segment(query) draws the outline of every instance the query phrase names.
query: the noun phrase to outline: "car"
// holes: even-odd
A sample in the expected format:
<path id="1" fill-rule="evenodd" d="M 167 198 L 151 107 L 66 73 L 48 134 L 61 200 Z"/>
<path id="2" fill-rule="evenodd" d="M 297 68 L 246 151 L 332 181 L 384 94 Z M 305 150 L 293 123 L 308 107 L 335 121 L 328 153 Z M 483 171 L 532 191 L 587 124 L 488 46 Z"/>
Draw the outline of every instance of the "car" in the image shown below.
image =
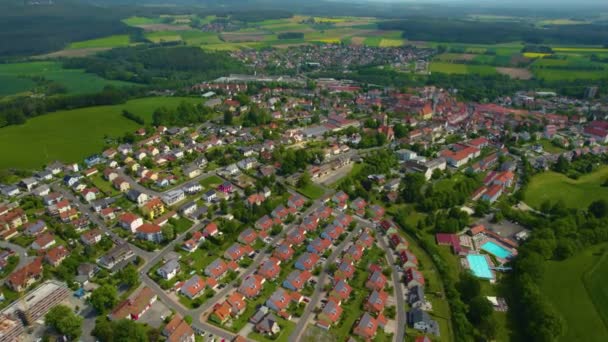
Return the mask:
<path id="1" fill-rule="evenodd" d="M 309 303 L 310 301 L 310 299 L 306 297 L 304 297 L 303 300 L 305 303 Z"/>

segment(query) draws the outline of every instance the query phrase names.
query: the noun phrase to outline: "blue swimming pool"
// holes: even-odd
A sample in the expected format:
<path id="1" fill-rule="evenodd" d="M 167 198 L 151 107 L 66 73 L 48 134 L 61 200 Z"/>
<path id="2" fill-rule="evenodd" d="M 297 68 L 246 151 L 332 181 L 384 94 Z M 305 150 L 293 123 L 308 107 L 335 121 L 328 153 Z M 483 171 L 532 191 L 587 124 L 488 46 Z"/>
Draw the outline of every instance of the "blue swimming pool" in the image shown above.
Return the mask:
<path id="1" fill-rule="evenodd" d="M 512 254 L 510 251 L 492 241 L 488 241 L 481 246 L 481 249 L 490 253 L 501 259 L 508 259 Z"/>
<path id="2" fill-rule="evenodd" d="M 486 256 L 478 254 L 470 254 L 466 256 L 470 268 L 475 276 L 480 278 L 487 279 L 493 279 L 494 277 L 492 273 L 488 263 L 486 259 Z"/>

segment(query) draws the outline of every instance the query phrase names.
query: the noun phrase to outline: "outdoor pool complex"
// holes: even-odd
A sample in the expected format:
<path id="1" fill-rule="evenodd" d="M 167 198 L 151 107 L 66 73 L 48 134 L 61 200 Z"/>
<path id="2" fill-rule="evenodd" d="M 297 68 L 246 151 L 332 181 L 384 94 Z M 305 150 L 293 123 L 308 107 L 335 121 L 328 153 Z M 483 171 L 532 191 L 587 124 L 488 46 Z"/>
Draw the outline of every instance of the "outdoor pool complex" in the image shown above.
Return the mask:
<path id="1" fill-rule="evenodd" d="M 478 254 L 470 254 L 466 256 L 470 268 L 475 276 L 480 278 L 487 279 L 493 279 L 494 277 L 491 271 L 487 261 L 486 256 Z"/>
<path id="2" fill-rule="evenodd" d="M 512 254 L 510 251 L 492 241 L 488 241 L 481 246 L 481 249 L 488 252 L 501 259 L 505 259 L 509 258 Z"/>

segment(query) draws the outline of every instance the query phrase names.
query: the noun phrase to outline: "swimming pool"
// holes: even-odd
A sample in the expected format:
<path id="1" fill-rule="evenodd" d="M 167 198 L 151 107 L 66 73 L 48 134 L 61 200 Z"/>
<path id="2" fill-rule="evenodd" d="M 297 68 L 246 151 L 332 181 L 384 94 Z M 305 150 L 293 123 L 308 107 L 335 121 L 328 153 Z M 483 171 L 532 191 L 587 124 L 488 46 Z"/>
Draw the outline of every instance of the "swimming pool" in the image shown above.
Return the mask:
<path id="1" fill-rule="evenodd" d="M 503 247 L 492 241 L 488 241 L 481 246 L 481 249 L 490 253 L 501 259 L 508 259 L 512 254 L 510 251 Z"/>
<path id="2" fill-rule="evenodd" d="M 488 263 L 486 259 L 486 256 L 478 254 L 467 254 L 467 260 L 470 268 L 475 276 L 480 278 L 487 279 L 493 279 L 494 277 L 491 271 Z"/>

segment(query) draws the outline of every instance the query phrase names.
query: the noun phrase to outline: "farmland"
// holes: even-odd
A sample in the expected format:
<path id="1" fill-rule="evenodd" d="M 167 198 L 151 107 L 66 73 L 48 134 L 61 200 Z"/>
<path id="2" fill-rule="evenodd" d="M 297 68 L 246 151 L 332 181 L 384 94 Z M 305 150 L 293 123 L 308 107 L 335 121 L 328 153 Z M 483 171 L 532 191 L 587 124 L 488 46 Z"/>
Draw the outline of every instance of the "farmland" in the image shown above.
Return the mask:
<path id="1" fill-rule="evenodd" d="M 143 117 L 146 123 L 150 123 L 153 111 L 160 106 L 175 107 L 183 100 L 196 102 L 201 100 L 190 98 L 168 98 L 158 97 L 133 100 L 121 105 L 92 107 L 74 110 L 61 111 L 33 118 L 29 120 L 23 125 L 7 127 L 0 129 L 0 148 L 5 152 L 0 160 L 0 169 L 12 167 L 25 168 L 35 168 L 54 160 L 61 160 L 66 162 L 79 160 L 102 149 L 105 137 L 118 137 L 137 128 L 137 124 L 125 118 L 121 115 L 123 108 Z"/>
<path id="2" fill-rule="evenodd" d="M 113 35 L 113 36 L 77 42 L 72 43 L 68 48 L 71 49 L 99 48 L 110 48 L 126 46 L 130 45 L 130 39 L 128 35 Z"/>
<path id="3" fill-rule="evenodd" d="M 32 76 L 40 77 L 57 82 L 65 87 L 68 93 L 73 94 L 93 93 L 102 90 L 106 85 L 123 86 L 127 86 L 132 84 L 126 82 L 106 80 L 96 75 L 87 73 L 81 70 L 73 69 L 63 69 L 60 63 L 56 62 L 32 62 L 22 63 L 0 64 L 0 96 L 5 95 L 11 95 L 31 90 L 35 84 L 31 79 Z"/>
<path id="4" fill-rule="evenodd" d="M 562 174 L 554 172 L 545 172 L 534 176 L 531 180 L 525 193 L 525 202 L 534 207 L 539 208 L 542 203 L 547 200 L 555 201 L 559 200 L 563 200 L 566 206 L 574 208 L 585 208 L 593 201 L 603 198 L 608 198 L 608 188 L 600 186 L 608 176 L 608 166 L 604 166 L 592 173 L 584 175 L 576 180 L 571 179 Z"/>
<path id="5" fill-rule="evenodd" d="M 608 295 L 605 289 L 605 284 L 607 280 L 608 262 L 605 251 L 606 244 L 590 248 L 575 256 L 564 261 L 551 261 L 547 263 L 544 277 L 541 286 L 541 290 L 549 299 L 553 305 L 565 320 L 565 333 L 559 341 L 604 341 L 608 339 L 608 329 L 606 323 L 608 316 L 605 310 L 608 304 Z"/>

